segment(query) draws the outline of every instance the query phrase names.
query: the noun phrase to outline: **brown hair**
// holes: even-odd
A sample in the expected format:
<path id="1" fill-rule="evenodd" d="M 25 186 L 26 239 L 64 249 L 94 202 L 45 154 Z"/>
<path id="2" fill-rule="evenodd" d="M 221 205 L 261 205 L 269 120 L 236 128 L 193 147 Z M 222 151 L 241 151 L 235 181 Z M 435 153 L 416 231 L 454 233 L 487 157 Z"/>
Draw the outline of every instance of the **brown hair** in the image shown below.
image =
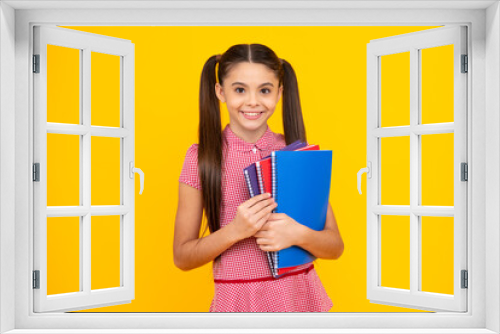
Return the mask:
<path id="1" fill-rule="evenodd" d="M 282 104 L 283 108 L 282 113 L 285 140 L 288 145 L 297 140 L 306 141 L 306 134 L 303 120 L 296 75 L 291 65 L 286 61 L 277 57 L 273 50 L 261 44 L 241 44 L 230 47 L 224 54 L 211 56 L 206 62 L 202 71 L 200 86 L 199 107 L 200 117 L 199 126 L 198 166 L 202 189 L 203 205 L 211 234 L 220 228 L 220 207 L 222 199 L 222 190 L 221 186 L 222 174 L 222 150 L 223 140 L 219 100 L 215 93 L 216 76 L 215 71 L 218 61 L 219 65 L 217 73 L 220 85 L 229 72 L 236 64 L 244 62 L 264 64 L 270 69 L 274 71 L 279 81 L 279 86 L 283 85 Z"/>

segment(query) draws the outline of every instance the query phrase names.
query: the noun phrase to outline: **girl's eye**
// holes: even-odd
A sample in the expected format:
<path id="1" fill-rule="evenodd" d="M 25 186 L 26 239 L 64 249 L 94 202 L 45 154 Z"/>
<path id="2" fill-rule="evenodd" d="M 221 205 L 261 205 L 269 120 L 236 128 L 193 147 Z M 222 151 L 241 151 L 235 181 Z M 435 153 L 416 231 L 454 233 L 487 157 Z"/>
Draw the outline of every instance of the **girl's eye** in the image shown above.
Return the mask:
<path id="1" fill-rule="evenodd" d="M 242 89 L 242 90 L 245 88 L 238 87 L 237 89 L 236 87 L 236 92 L 240 93 L 238 92 L 241 92 L 238 90 Z M 265 88 L 261 91 L 269 91 L 267 93 L 271 92 L 270 91 L 270 89 L 266 88 Z"/>

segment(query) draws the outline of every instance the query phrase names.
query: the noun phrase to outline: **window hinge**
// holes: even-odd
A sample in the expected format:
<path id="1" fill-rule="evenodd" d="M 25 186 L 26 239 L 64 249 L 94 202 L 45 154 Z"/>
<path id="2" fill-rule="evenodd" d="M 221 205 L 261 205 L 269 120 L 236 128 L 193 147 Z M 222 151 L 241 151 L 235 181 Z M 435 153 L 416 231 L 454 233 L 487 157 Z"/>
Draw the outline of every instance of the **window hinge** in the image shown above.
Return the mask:
<path id="1" fill-rule="evenodd" d="M 33 273 L 33 289 L 40 289 L 40 271 L 38 270 L 34 270 Z"/>
<path id="2" fill-rule="evenodd" d="M 39 64 L 40 66 L 40 55 L 38 54 L 34 54 L 33 57 L 33 73 L 39 73 L 40 71 Z"/>
<path id="3" fill-rule="evenodd" d="M 38 163 L 34 163 L 33 166 L 33 181 L 39 182 L 40 180 L 40 164 Z"/>
<path id="4" fill-rule="evenodd" d="M 461 181 L 468 181 L 468 164 L 466 163 L 461 163 Z"/>
<path id="5" fill-rule="evenodd" d="M 468 288 L 468 271 L 466 270 L 461 270 L 461 288 Z"/>
<path id="6" fill-rule="evenodd" d="M 461 57 L 461 73 L 468 73 L 468 55 L 462 54 Z"/>

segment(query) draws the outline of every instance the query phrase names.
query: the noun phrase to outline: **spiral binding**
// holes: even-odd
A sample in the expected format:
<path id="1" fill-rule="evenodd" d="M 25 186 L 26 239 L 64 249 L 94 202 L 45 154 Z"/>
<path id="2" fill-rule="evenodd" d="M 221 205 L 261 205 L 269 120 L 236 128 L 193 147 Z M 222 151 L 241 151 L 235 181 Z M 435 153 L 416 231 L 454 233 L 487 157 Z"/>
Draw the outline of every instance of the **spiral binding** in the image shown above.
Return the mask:
<path id="1" fill-rule="evenodd" d="M 245 179 L 247 184 L 247 186 L 249 190 L 251 198 L 252 197 L 254 197 L 254 195 L 250 180 L 249 175 L 247 170 L 244 170 Z"/>
<path id="2" fill-rule="evenodd" d="M 262 177 L 261 166 L 259 161 L 256 162 L 257 175 L 258 183 L 259 183 L 260 193 L 263 194 L 264 192 L 264 188 L 263 181 Z"/>
<path id="3" fill-rule="evenodd" d="M 270 251 L 266 252 L 267 257 L 268 259 L 268 263 L 269 263 L 272 275 L 275 276 L 276 272 L 274 268 L 273 258 L 271 254 L 273 252 L 268 252 Z"/>
<path id="4" fill-rule="evenodd" d="M 271 158 L 272 176 L 272 195 L 274 198 L 277 203 L 277 182 L 276 163 L 276 155 L 274 150 L 271 154 Z M 276 209 L 274 209 L 273 212 L 276 212 Z"/>
<path id="5" fill-rule="evenodd" d="M 277 201 L 277 172 L 276 165 L 277 163 L 276 154 L 274 150 L 272 153 L 271 151 L 271 156 L 272 178 L 272 195 L 274 198 L 276 203 Z M 276 277 L 278 274 L 279 252 L 271 252 L 271 253 L 273 260 L 273 273 Z M 274 209 L 273 212 L 276 212 L 276 209 Z"/>

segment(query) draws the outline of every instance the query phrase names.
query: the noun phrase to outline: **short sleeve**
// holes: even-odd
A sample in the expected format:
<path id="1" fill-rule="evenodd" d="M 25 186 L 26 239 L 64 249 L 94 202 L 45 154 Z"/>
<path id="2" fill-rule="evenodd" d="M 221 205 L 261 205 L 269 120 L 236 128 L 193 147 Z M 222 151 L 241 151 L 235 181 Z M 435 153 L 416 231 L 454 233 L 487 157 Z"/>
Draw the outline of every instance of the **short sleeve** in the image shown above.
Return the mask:
<path id="1" fill-rule="evenodd" d="M 185 158 L 179 179 L 179 182 L 181 182 L 191 186 L 201 191 L 201 183 L 199 178 L 198 169 L 198 144 L 192 144 L 188 149 L 186 153 Z"/>

